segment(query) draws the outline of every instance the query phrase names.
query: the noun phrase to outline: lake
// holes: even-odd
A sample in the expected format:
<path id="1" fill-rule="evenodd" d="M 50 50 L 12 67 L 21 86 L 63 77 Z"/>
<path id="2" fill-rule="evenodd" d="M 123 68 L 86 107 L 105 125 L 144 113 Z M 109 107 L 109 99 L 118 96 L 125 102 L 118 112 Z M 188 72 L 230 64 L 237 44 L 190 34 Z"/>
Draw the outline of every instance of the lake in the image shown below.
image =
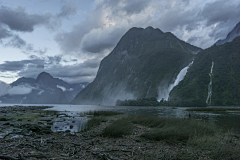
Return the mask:
<path id="1" fill-rule="evenodd" d="M 89 118 L 83 114 L 90 111 L 97 111 L 101 110 L 114 111 L 121 112 L 127 114 L 151 115 L 162 117 L 189 118 L 189 113 L 193 119 L 204 121 L 214 124 L 226 129 L 232 129 L 240 133 L 240 112 L 211 112 L 187 111 L 185 110 L 191 107 L 176 107 L 176 109 L 172 109 L 171 107 L 166 107 L 138 106 L 109 106 L 87 105 L 63 105 L 55 104 L 57 105 L 49 104 L 50 105 L 42 104 L 20 104 L 23 106 L 52 106 L 54 107 L 46 110 L 59 111 L 63 116 L 58 118 L 53 125 L 52 128 L 53 131 L 66 130 L 68 129 L 72 131 L 78 131 L 83 129 L 86 123 Z M 0 106 L 12 106 L 15 104 L 0 104 Z M 66 116 L 63 115 L 70 115 Z M 63 120 L 60 119 L 65 119 Z"/>

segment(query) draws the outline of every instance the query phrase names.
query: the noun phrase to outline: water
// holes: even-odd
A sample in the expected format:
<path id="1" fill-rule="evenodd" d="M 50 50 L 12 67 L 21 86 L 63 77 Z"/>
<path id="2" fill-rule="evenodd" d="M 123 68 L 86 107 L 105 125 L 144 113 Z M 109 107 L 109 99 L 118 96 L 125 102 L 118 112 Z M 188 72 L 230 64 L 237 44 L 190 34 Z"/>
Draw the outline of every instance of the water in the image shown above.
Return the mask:
<path id="1" fill-rule="evenodd" d="M 208 87 L 208 96 L 206 100 L 206 103 L 209 105 L 211 105 L 211 101 L 212 91 L 212 80 L 213 72 L 214 62 L 212 62 L 211 70 L 209 74 L 210 78 L 210 81 Z"/>
<path id="2" fill-rule="evenodd" d="M 190 64 L 182 69 L 177 76 L 177 77 L 173 84 L 172 84 L 166 88 L 163 87 L 159 87 L 159 92 L 158 101 L 159 101 L 163 100 L 161 99 L 168 100 L 169 96 L 170 93 L 173 88 L 178 85 L 180 81 L 182 81 L 185 76 L 187 72 L 189 67 L 193 64 L 193 60 Z"/>
<path id="3" fill-rule="evenodd" d="M 177 107 L 177 109 L 172 109 L 171 107 L 167 107 L 139 106 L 109 106 L 87 105 L 36 105 L 35 106 L 53 106 L 53 108 L 46 109 L 46 113 L 51 114 L 51 113 L 55 114 L 56 110 L 59 115 L 54 121 L 52 128 L 53 131 L 60 131 L 69 130 L 73 132 L 79 131 L 83 129 L 89 117 L 83 115 L 90 111 L 98 111 L 102 110 L 109 111 L 115 111 L 120 112 L 131 115 L 135 114 L 142 115 L 152 115 L 162 117 L 188 118 L 189 118 L 189 113 L 191 114 L 191 118 L 198 120 L 205 121 L 219 126 L 226 129 L 233 129 L 240 133 L 240 112 L 206 112 L 188 111 L 185 110 L 191 107 Z M 0 104 L 0 106 L 7 106 L 6 104 Z M 10 104 L 7 105 L 12 106 L 14 105 Z M 30 105 L 25 104 L 26 107 Z M 49 112 L 54 110 L 55 112 Z"/>

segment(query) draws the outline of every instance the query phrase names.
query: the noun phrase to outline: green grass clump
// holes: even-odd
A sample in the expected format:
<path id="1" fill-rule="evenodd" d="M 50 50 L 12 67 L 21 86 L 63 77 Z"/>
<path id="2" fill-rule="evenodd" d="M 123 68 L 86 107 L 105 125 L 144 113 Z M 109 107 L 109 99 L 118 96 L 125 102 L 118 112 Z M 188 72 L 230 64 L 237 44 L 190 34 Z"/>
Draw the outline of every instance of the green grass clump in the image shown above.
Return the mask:
<path id="1" fill-rule="evenodd" d="M 110 116 L 122 114 L 123 113 L 111 111 L 91 111 L 87 113 L 87 115 L 100 116 Z"/>
<path id="2" fill-rule="evenodd" d="M 220 132 L 220 129 L 213 125 L 203 122 L 190 119 L 167 118 L 166 118 L 151 116 L 130 116 L 128 119 L 132 121 L 134 123 L 149 127 L 151 128 L 150 130 L 142 135 L 142 137 L 152 140 L 158 140 L 156 141 L 164 140 L 168 142 L 186 142 L 192 137 L 199 137 L 209 135 L 207 136 L 212 136 Z"/>
<path id="3" fill-rule="evenodd" d="M 93 127 L 102 124 L 100 123 L 107 120 L 103 117 L 93 117 L 92 119 L 88 120 L 88 121 L 85 127 L 85 131 L 91 129 Z"/>
<path id="4" fill-rule="evenodd" d="M 102 133 L 103 136 L 112 137 L 122 137 L 124 135 L 128 135 L 132 133 L 133 129 L 131 122 L 124 118 L 120 118 L 122 119 L 119 119 L 114 122 L 110 125 L 105 128 Z"/>
<path id="5" fill-rule="evenodd" d="M 191 109 L 186 109 L 186 111 L 223 111 L 221 112 L 226 111 L 240 111 L 240 108 L 189 108 Z"/>

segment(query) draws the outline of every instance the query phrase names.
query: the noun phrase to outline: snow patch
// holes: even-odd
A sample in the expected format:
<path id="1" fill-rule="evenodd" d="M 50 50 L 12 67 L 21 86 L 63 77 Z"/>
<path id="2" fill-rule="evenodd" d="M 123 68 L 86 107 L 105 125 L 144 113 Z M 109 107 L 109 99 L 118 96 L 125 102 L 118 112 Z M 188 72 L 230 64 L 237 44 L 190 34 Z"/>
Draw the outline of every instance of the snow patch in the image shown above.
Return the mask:
<path id="1" fill-rule="evenodd" d="M 73 91 L 75 89 L 71 88 L 66 91 Z"/>
<path id="2" fill-rule="evenodd" d="M 62 90 L 64 93 L 66 90 L 66 88 L 62 86 L 58 85 L 57 84 L 57 88 L 63 89 Z"/>
<path id="3" fill-rule="evenodd" d="M 42 95 L 42 93 L 46 92 L 43 90 L 41 90 L 38 94 L 38 95 Z"/>

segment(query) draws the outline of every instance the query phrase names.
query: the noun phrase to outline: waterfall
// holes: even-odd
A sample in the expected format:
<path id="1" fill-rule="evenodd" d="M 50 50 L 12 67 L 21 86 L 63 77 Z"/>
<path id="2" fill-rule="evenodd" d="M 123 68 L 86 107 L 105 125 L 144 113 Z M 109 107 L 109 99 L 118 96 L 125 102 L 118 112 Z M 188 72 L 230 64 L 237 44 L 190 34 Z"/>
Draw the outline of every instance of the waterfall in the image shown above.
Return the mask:
<path id="1" fill-rule="evenodd" d="M 208 87 L 208 95 L 206 101 L 206 102 L 209 106 L 211 103 L 212 89 L 212 80 L 213 72 L 212 74 L 213 71 L 214 63 L 212 60 L 212 63 L 211 70 L 209 74 L 210 78 L 210 81 Z"/>
<path id="2" fill-rule="evenodd" d="M 173 83 L 170 85 L 166 87 L 160 86 L 159 88 L 158 97 L 158 101 L 159 101 L 163 100 L 161 99 L 168 100 L 170 91 L 176 86 L 178 85 L 180 81 L 182 81 L 185 76 L 187 72 L 189 67 L 193 64 L 193 60 L 190 64 L 182 69 L 177 76 L 177 77 L 174 82 L 175 83 Z"/>

